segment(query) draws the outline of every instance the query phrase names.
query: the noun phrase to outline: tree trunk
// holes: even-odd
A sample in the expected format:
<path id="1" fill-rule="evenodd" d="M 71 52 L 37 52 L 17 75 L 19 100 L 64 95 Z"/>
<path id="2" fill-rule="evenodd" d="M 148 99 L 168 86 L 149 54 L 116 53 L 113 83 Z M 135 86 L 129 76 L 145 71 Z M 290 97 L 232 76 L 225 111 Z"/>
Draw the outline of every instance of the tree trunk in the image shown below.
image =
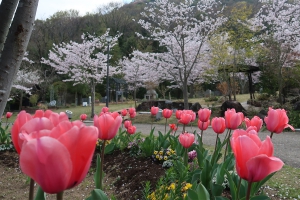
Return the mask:
<path id="1" fill-rule="evenodd" d="M 189 97 L 192 98 L 194 98 L 195 91 L 194 90 L 194 84 L 191 84 L 189 88 L 190 88 L 190 93 Z"/>
<path id="2" fill-rule="evenodd" d="M 1 57 L 0 64 L 0 116 L 2 116 L 8 99 L 14 78 L 17 72 L 18 71 L 28 44 L 32 31 L 34 23 L 37 8 L 38 4 L 38 0 L 20 0 L 19 4 L 17 9 L 6 40 L 4 46 Z"/>
<path id="3" fill-rule="evenodd" d="M 2 52 L 9 28 L 11 24 L 12 19 L 19 1 L 20 0 L 2 0 L 0 7 L 0 58 Z"/>
<path id="4" fill-rule="evenodd" d="M 183 93 L 184 105 L 184 109 L 188 109 L 187 110 L 189 109 L 188 100 L 188 92 L 187 81 L 184 81 L 183 86 L 183 90 L 182 88 Z"/>
<path id="5" fill-rule="evenodd" d="M 136 102 L 136 88 L 134 88 L 134 96 L 135 108 L 137 107 Z"/>
<path id="6" fill-rule="evenodd" d="M 93 118 L 95 114 L 95 83 L 96 82 L 92 81 L 91 90 L 92 95 L 91 98 L 91 118 Z"/>
<path id="7" fill-rule="evenodd" d="M 279 88 L 278 92 L 279 100 L 280 105 L 283 105 L 284 101 L 282 91 L 283 93 L 283 84 L 282 71 L 282 67 L 279 67 L 279 75 L 278 80 Z"/>
<path id="8" fill-rule="evenodd" d="M 21 89 L 20 93 L 20 97 L 19 100 L 20 98 L 19 103 L 19 110 L 22 110 L 22 106 L 23 96 L 23 92 Z"/>

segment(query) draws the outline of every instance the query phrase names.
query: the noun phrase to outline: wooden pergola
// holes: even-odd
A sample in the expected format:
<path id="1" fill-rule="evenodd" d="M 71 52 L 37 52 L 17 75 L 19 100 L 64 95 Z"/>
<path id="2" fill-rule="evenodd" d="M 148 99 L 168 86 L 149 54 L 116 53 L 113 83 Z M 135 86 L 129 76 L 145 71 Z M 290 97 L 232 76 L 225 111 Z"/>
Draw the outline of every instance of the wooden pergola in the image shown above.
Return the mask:
<path id="1" fill-rule="evenodd" d="M 248 82 L 250 97 L 251 100 L 255 99 L 254 92 L 255 94 L 255 90 L 253 85 L 252 74 L 257 71 L 260 71 L 260 67 L 258 66 L 242 64 L 238 64 L 234 65 L 225 65 L 223 69 L 219 69 L 218 71 L 223 71 L 225 67 L 225 71 L 230 73 L 231 72 L 242 72 L 247 73 L 248 78 Z"/>

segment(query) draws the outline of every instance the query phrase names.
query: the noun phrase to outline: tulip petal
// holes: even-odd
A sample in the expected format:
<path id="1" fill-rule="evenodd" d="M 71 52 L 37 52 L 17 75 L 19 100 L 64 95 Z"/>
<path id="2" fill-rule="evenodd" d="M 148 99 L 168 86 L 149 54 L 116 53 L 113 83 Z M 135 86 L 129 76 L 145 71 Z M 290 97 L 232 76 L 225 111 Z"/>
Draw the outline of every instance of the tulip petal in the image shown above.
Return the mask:
<path id="1" fill-rule="evenodd" d="M 51 194 L 60 192 L 66 189 L 71 175 L 72 169 L 72 164 L 69 153 L 66 147 L 58 141 L 50 137 L 42 137 L 38 139 L 33 139 L 27 142 L 23 147 L 20 156 L 20 166 L 23 172 L 36 181 L 42 188 L 45 192 Z"/>
<path id="2" fill-rule="evenodd" d="M 236 159 L 236 167 L 238 175 L 242 178 L 245 179 L 248 177 L 248 172 L 246 168 L 246 165 L 247 161 L 258 154 L 259 148 L 255 142 L 252 139 L 245 135 L 241 135 L 236 138 L 231 140 L 231 146 Z"/>
<path id="3" fill-rule="evenodd" d="M 77 185 L 82 182 L 86 175 L 90 167 L 91 161 L 95 148 L 98 136 L 98 132 L 96 127 L 92 126 L 84 126 L 80 128 L 74 125 L 69 131 L 61 135 L 58 139 L 68 150 L 70 154 L 73 166 L 72 174 L 67 188 L 71 188 Z"/>
<path id="4" fill-rule="evenodd" d="M 51 132 L 50 136 L 57 139 L 58 138 L 63 134 L 68 131 L 73 127 L 72 123 L 69 121 L 63 121 L 60 123 L 55 127 L 51 130 Z"/>
<path id="5" fill-rule="evenodd" d="M 19 138 L 20 128 L 28 121 L 32 119 L 32 116 L 24 111 L 21 111 L 18 115 L 16 120 L 15 121 L 12 127 L 11 133 L 12 137 L 12 140 L 15 148 L 18 153 L 19 155 L 21 151 L 21 147 L 19 145 Z"/>
<path id="6" fill-rule="evenodd" d="M 273 157 L 269 157 L 266 155 L 262 154 L 252 158 L 247 162 L 247 167 L 249 175 L 247 180 L 251 182 L 257 182 L 262 180 L 270 174 L 277 171 L 281 169 L 284 164 L 279 158 Z"/>
<path id="7" fill-rule="evenodd" d="M 274 156 L 273 155 L 273 153 L 274 149 L 273 144 L 270 137 L 268 136 L 267 135 L 266 140 L 264 140 L 261 144 L 259 151 L 259 154 L 264 154 L 270 157 Z"/>

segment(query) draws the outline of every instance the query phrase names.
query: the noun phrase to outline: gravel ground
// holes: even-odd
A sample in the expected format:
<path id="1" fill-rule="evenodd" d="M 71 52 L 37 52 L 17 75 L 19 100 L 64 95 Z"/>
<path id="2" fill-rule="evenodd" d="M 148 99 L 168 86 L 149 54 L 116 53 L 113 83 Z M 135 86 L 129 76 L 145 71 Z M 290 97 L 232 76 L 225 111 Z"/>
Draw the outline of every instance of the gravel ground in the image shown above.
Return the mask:
<path id="1" fill-rule="evenodd" d="M 284 132 L 280 134 L 274 134 L 272 139 L 274 146 L 274 156 L 279 158 L 287 165 L 294 167 L 300 168 L 300 132 Z M 203 134 L 203 143 L 209 145 L 215 145 L 216 133 L 209 127 Z M 140 132 L 144 134 L 150 134 L 151 124 L 134 124 L 137 128 L 137 132 Z M 158 131 L 165 132 L 165 125 L 155 125 L 155 132 L 157 135 Z M 263 132 L 259 132 L 259 136 L 263 141 L 267 135 L 270 135 L 270 132 L 266 131 L 261 131 Z M 200 133 L 199 127 L 189 127 L 185 130 L 189 132 L 194 132 L 195 130 Z M 226 131 L 220 135 L 221 142 L 224 139 Z M 176 134 L 180 133 L 179 129 Z M 167 131 L 170 129 L 167 127 Z"/>

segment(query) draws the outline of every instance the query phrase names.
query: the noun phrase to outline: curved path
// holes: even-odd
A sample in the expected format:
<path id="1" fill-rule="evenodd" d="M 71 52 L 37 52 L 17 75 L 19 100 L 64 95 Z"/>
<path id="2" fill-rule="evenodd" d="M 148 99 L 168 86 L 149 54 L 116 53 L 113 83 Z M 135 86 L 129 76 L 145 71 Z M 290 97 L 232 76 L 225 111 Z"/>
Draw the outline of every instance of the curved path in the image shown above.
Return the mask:
<path id="1" fill-rule="evenodd" d="M 300 132 L 284 132 L 280 134 L 274 134 L 272 140 L 274 147 L 274 156 L 279 158 L 287 165 L 295 167 L 300 168 Z M 215 145 L 216 133 L 209 127 L 203 134 L 203 143 L 209 145 Z M 144 134 L 150 134 L 151 124 L 134 124 L 137 128 L 137 132 L 140 132 Z M 160 130 L 164 134 L 165 126 L 163 125 L 155 125 L 155 131 L 156 135 Z M 266 131 L 262 131 L 264 132 L 259 132 L 259 136 L 263 141 L 267 135 L 270 135 L 270 132 Z M 196 131 L 200 133 L 199 127 L 186 127 L 186 131 L 192 132 L 196 130 Z M 225 136 L 225 133 L 220 135 L 220 139 L 223 140 Z M 179 129 L 176 134 L 180 133 Z M 167 131 L 170 129 L 167 127 Z"/>

